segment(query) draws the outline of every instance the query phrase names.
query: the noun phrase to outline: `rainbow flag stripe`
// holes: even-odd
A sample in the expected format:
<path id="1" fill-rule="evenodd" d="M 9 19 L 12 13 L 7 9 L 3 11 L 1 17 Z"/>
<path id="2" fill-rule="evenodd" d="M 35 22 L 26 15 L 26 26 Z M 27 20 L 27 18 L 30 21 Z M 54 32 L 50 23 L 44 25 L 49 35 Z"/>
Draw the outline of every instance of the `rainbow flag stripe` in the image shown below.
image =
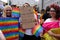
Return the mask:
<path id="1" fill-rule="evenodd" d="M 37 37 L 38 37 L 43 29 L 40 25 L 39 23 L 38 25 L 37 25 L 33 28 L 32 33 Z"/>
<path id="2" fill-rule="evenodd" d="M 13 8 L 12 12 L 12 16 L 16 17 L 20 17 L 20 12 L 19 8 Z"/>
<path id="3" fill-rule="evenodd" d="M 40 25 L 39 23 L 38 25 L 37 25 L 33 28 L 32 29 L 32 34 L 36 36 L 36 37 L 40 36 L 40 34 L 43 30 L 43 29 Z M 25 31 L 24 29 L 20 28 L 19 31 L 20 37 L 24 37 Z"/>
<path id="4" fill-rule="evenodd" d="M 18 28 L 18 20 L 20 19 L 16 18 L 12 18 L 6 17 L 8 18 L 0 18 L 0 29 L 1 29 L 3 33 L 6 38 L 6 40 L 10 40 L 9 39 L 11 40 L 15 38 L 18 38 L 19 37 Z"/>
<path id="5" fill-rule="evenodd" d="M 19 32 L 20 37 L 24 37 L 25 31 L 25 30 L 21 28 L 20 27 Z"/>

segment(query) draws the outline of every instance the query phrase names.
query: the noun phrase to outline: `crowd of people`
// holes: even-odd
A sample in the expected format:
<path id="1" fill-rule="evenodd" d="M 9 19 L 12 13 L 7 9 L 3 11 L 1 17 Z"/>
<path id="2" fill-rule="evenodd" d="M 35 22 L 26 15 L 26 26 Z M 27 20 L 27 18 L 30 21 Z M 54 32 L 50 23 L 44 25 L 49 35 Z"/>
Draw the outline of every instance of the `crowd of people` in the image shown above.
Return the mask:
<path id="1" fill-rule="evenodd" d="M 20 7 L 15 6 L 17 5 L 11 5 L 13 6 L 7 5 L 3 7 L 5 8 L 0 8 L 0 17 L 4 18 L 11 17 L 15 17 L 13 18 L 18 17 L 19 19 L 19 25 L 18 29 L 19 27 L 18 31 L 18 33 L 20 29 L 25 33 L 20 34 L 19 32 L 18 36 L 19 34 L 19 37 L 15 39 L 10 39 L 13 40 L 60 40 L 60 6 L 56 4 L 52 4 L 48 6 L 47 5 L 46 10 L 42 9 L 40 12 L 40 16 L 38 16 L 38 9 L 37 11 L 34 5 L 33 8 L 33 12 L 35 13 L 32 13 L 37 15 L 34 15 L 35 21 L 36 21 L 38 22 L 34 25 L 37 26 L 35 25 L 40 25 L 42 27 L 40 29 L 42 30 L 38 30 L 38 33 L 37 33 L 38 37 L 35 36 L 32 32 L 32 31 L 34 28 L 35 27 L 28 29 L 24 29 L 20 26 L 22 26 L 22 23 L 21 20 L 22 22 L 21 17 L 20 11 L 21 13 L 20 8 Z M 6 40 L 6 39 L 3 32 L 2 31 L 1 29 L 0 32 L 0 40 Z M 14 8 L 18 9 L 19 11 L 18 16 L 16 15 L 11 14 L 15 12 L 12 11 L 16 10 Z M 30 7 L 30 4 L 26 3 L 22 6 L 25 7 Z M 20 36 L 23 35 L 25 36 Z M 39 36 L 38 34 L 39 33 Z"/>

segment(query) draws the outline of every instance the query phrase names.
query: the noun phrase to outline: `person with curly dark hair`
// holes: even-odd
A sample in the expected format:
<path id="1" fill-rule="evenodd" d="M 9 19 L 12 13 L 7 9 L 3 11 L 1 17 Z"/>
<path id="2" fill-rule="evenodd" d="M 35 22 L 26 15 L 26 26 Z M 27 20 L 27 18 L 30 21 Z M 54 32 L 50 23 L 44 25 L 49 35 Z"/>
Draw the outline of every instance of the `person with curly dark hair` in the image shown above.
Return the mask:
<path id="1" fill-rule="evenodd" d="M 47 20 L 43 23 L 42 27 L 43 25 L 44 31 L 44 36 L 45 40 L 56 40 L 60 38 L 60 33 L 59 35 L 60 31 L 60 19 L 59 21 L 60 15 L 60 7 L 59 6 L 55 4 L 51 4 L 50 6 L 50 10 L 49 14 L 51 15 L 51 18 L 45 19 Z M 57 30 L 59 31 L 56 31 Z M 48 35 L 48 36 L 47 37 L 47 35 Z M 53 38 L 54 37 L 56 38 Z"/>

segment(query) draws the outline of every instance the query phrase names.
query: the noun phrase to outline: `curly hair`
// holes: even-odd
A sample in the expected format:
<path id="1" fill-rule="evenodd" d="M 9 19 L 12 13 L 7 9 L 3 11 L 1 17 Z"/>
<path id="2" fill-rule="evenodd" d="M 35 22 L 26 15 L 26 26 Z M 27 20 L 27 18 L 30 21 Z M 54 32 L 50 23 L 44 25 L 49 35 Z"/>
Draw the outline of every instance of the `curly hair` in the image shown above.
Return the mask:
<path id="1" fill-rule="evenodd" d="M 57 20 L 60 16 L 60 6 L 56 4 L 51 4 L 50 7 L 50 9 L 53 8 L 55 9 L 56 14 L 56 18 Z"/>

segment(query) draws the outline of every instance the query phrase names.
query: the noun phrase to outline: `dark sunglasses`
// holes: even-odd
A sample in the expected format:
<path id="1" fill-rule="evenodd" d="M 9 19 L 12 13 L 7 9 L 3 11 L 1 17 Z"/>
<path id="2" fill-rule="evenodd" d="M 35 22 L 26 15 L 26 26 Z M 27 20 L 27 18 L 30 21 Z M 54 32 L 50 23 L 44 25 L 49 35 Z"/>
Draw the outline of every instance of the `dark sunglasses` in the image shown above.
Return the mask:
<path id="1" fill-rule="evenodd" d="M 8 11 L 13 11 L 11 10 L 5 10 Z"/>

